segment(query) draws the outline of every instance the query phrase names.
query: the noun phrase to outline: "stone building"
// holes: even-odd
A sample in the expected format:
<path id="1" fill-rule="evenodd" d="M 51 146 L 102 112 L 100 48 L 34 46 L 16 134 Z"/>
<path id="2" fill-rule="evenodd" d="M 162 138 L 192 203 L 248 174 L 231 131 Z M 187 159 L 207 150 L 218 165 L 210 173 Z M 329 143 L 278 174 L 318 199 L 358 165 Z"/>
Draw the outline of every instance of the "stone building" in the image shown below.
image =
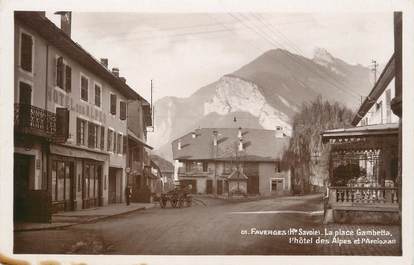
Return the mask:
<path id="1" fill-rule="evenodd" d="M 182 184 L 191 185 L 193 193 L 224 195 L 257 195 L 266 196 L 291 193 L 291 179 L 290 172 L 282 162 L 283 153 L 287 149 L 290 138 L 285 135 L 281 127 L 277 127 L 276 131 L 259 129 L 241 128 L 205 128 L 197 129 L 177 139 L 172 142 L 173 158 L 179 162 L 176 171 L 179 180 Z"/>

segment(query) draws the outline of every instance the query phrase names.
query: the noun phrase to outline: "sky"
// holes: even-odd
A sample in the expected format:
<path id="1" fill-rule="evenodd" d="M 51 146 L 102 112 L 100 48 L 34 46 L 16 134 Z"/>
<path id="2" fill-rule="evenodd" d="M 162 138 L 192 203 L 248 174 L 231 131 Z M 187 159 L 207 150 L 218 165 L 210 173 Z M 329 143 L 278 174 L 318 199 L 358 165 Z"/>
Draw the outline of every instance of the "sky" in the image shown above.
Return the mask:
<path id="1" fill-rule="evenodd" d="M 183 13 L 86 13 L 73 12 L 72 17 L 72 38 L 96 58 L 109 58 L 109 67 L 119 67 L 121 76 L 125 77 L 129 85 L 148 100 L 150 99 L 150 79 L 154 82 L 154 100 L 167 96 L 188 97 L 198 89 L 217 80 L 222 76 L 235 71 L 270 49 L 282 48 L 312 59 L 315 48 L 324 48 L 334 56 L 352 64 L 370 65 L 373 58 L 377 61 L 380 69 L 384 67 L 393 52 L 393 12 L 385 13 Z M 48 11 L 47 16 L 59 26 L 59 17 Z"/>

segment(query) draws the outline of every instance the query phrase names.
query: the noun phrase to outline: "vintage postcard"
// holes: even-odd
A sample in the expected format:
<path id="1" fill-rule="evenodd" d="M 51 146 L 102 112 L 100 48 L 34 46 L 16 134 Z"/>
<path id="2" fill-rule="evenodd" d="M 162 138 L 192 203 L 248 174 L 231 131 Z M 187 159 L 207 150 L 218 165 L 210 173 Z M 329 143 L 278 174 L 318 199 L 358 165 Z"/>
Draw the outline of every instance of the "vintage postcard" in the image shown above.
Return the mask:
<path id="1" fill-rule="evenodd" d="M 35 1 L 18 3 L 6 2 L 1 6 L 2 65 L 2 152 L 1 233 L 0 264 L 153 264 L 178 263 L 218 263 L 347 264 L 351 262 L 412 264 L 412 202 L 413 182 L 409 174 L 411 124 L 409 120 L 412 80 L 411 75 L 413 54 L 411 3 L 402 1 L 387 5 L 384 1 L 359 7 L 324 1 L 309 7 L 303 3 L 261 3 L 237 6 L 223 2 L 201 2 L 190 8 L 182 3 L 130 3 L 113 1 L 84 3 L 78 2 L 44 5 Z"/>

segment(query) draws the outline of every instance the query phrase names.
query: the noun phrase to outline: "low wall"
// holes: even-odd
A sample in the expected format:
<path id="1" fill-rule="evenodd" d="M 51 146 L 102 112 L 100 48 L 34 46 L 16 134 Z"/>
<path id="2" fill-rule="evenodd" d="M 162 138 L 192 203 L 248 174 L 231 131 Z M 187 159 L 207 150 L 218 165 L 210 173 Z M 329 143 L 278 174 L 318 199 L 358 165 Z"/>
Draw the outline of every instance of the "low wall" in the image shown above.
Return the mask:
<path id="1" fill-rule="evenodd" d="M 400 224 L 400 219 L 399 212 L 374 211 L 369 211 L 363 210 L 365 211 L 343 210 L 333 210 L 333 218 L 335 223 L 358 224 Z"/>

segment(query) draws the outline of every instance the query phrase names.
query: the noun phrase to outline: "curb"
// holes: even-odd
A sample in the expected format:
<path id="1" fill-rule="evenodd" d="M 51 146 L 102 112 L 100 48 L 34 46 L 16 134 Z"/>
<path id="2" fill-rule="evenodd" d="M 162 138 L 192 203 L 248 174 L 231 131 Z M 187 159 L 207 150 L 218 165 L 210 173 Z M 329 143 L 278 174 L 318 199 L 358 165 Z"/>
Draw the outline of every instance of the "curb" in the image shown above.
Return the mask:
<path id="1" fill-rule="evenodd" d="M 32 228 L 14 229 L 13 232 L 24 232 L 35 231 L 52 230 L 56 230 L 73 226 L 82 224 L 93 223 L 114 217 L 116 217 L 128 214 L 133 212 L 145 210 L 149 209 L 154 207 L 144 207 L 146 206 L 128 211 L 106 216 L 97 217 L 74 223 L 61 225 L 54 226 L 50 227 Z"/>

